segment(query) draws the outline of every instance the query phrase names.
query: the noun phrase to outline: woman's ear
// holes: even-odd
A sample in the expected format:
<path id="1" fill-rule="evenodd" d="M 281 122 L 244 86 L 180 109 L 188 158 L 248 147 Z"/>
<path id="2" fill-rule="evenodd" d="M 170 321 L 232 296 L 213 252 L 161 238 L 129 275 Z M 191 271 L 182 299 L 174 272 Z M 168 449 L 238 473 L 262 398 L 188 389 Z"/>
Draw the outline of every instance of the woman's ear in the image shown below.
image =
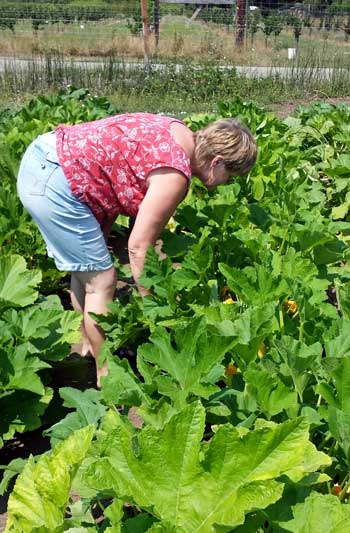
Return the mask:
<path id="1" fill-rule="evenodd" d="M 218 155 L 213 158 L 211 166 L 224 165 L 224 160 L 223 156 L 219 155 Z"/>

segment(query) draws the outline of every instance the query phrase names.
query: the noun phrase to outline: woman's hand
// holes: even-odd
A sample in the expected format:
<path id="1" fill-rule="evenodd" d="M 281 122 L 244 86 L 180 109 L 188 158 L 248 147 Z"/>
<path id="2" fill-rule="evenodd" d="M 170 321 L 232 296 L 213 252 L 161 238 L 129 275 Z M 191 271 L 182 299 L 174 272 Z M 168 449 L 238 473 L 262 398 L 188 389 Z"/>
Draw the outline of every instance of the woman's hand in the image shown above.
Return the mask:
<path id="1" fill-rule="evenodd" d="M 186 177 L 181 173 L 169 168 L 162 168 L 154 171 L 150 174 L 148 179 L 149 185 L 147 192 L 138 212 L 133 229 L 129 237 L 128 246 L 130 262 L 132 273 L 141 295 L 143 296 L 150 293 L 146 289 L 139 285 L 138 281 L 141 275 L 145 260 L 147 249 L 150 245 L 154 245 L 159 236 L 178 205 L 182 201 L 186 194 L 188 189 L 188 182 Z"/>

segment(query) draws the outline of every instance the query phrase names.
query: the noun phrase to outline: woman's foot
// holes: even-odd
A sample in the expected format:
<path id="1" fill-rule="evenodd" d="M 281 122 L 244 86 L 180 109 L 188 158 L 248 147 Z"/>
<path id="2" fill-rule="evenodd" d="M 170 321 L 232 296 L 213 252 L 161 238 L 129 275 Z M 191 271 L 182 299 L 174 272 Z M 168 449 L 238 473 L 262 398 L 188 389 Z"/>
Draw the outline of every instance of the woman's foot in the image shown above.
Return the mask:
<path id="1" fill-rule="evenodd" d="M 93 353 L 92 348 L 90 343 L 87 339 L 83 339 L 81 345 L 81 356 L 84 357 L 93 357 Z"/>
<path id="2" fill-rule="evenodd" d="M 108 369 L 107 362 L 104 362 L 101 368 L 98 367 L 97 362 L 96 363 L 96 380 L 97 388 L 100 389 L 101 387 L 101 378 L 104 377 L 108 375 Z"/>

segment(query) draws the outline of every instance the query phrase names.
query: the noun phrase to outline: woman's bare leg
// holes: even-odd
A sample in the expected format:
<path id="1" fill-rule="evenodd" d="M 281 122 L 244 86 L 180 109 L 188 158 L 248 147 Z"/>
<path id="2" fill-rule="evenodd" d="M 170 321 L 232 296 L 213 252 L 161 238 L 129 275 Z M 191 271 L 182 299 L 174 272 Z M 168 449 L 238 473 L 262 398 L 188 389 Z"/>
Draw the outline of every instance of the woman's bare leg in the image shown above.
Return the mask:
<path id="1" fill-rule="evenodd" d="M 96 322 L 88 313 L 92 312 L 100 314 L 104 314 L 108 312 L 107 304 L 112 301 L 116 285 L 116 273 L 113 266 L 109 269 L 104 271 L 94 272 L 83 272 L 75 273 L 75 275 L 83 287 L 85 292 L 85 298 L 83 308 L 83 322 L 86 335 L 92 349 L 92 353 L 96 362 L 97 386 L 100 387 L 100 377 L 107 375 L 108 370 L 105 362 L 100 369 L 98 364 L 98 360 L 100 349 L 104 340 L 104 336 L 103 332 Z"/>
<path id="2" fill-rule="evenodd" d="M 84 315 L 85 297 L 85 290 L 84 286 L 79 279 L 75 272 L 72 272 L 71 277 L 71 291 L 70 295 L 72 304 L 74 310 Z M 84 357 L 88 355 L 92 355 L 92 350 L 91 345 L 86 332 L 83 319 L 80 329 L 82 334 L 81 343 L 81 355 Z"/>

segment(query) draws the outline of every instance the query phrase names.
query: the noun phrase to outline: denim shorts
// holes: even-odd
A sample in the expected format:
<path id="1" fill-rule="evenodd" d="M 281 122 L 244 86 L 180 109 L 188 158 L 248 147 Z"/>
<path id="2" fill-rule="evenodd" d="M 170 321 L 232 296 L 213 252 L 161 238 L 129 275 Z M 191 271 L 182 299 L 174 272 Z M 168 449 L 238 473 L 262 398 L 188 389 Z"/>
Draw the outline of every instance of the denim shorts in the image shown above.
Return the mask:
<path id="1" fill-rule="evenodd" d="M 30 144 L 24 155 L 20 166 L 17 183 L 18 194 L 24 206 L 36 223 L 47 245 L 48 255 L 54 259 L 58 270 L 65 271 L 100 271 L 108 269 L 113 266 L 100 225 L 87 204 L 81 202 L 73 195 L 66 178 L 57 159 L 55 132 L 50 132 L 40 136 Z"/>

